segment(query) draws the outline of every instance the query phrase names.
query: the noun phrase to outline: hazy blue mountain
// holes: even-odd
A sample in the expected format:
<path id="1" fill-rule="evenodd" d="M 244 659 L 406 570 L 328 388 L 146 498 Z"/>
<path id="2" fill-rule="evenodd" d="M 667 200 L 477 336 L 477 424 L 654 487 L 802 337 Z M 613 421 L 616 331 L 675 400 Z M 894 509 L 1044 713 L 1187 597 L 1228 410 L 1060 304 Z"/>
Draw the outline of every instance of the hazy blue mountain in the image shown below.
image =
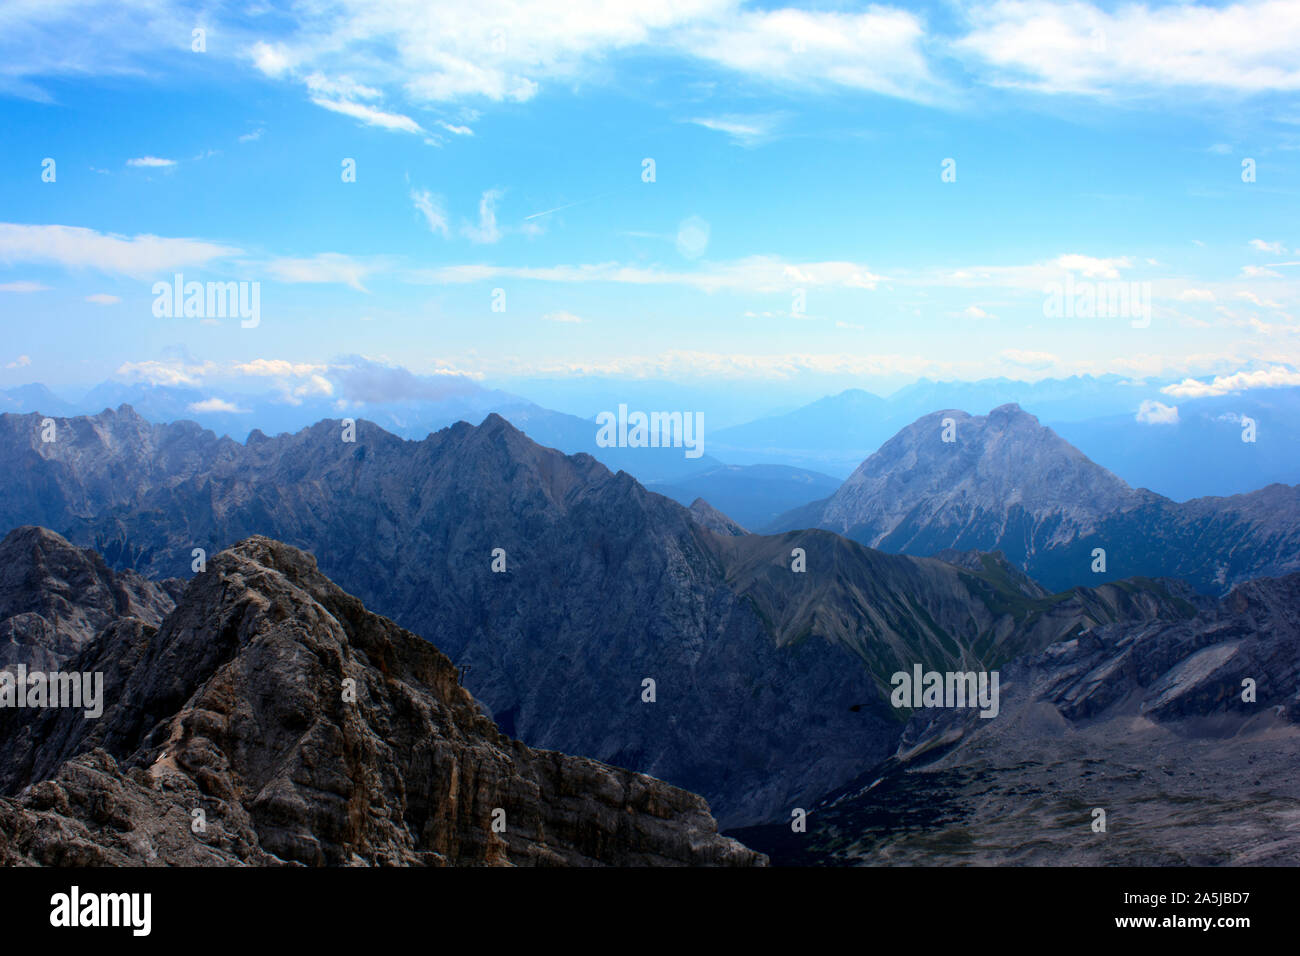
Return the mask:
<path id="1" fill-rule="evenodd" d="M 37 382 L 12 388 L 0 390 L 0 412 L 8 412 L 21 414 L 40 411 L 50 415 L 69 415 L 84 411 L 81 407 L 58 396 L 45 386 Z"/>
<path id="2" fill-rule="evenodd" d="M 1257 576 L 1281 574 L 1300 569 L 1300 486 L 1271 485 L 1247 495 L 1204 498 L 1178 503 L 1145 489 L 1134 489 L 1013 404 L 978 417 L 954 410 L 930 413 L 905 428 L 864 461 L 831 497 L 781 516 L 771 529 L 821 527 L 890 552 L 926 555 L 948 549 L 998 551 L 1053 590 L 1077 584 L 1140 575 L 1183 578 L 1204 593 L 1222 593 L 1235 584 Z M 1096 564 L 1095 548 L 1105 551 L 1105 569 Z M 944 441 L 945 421 L 951 421 L 953 441 Z"/>
<path id="3" fill-rule="evenodd" d="M 13 396 L 8 404 L 0 402 L 0 411 L 61 415 L 94 414 L 126 404 L 151 423 L 191 421 L 215 433 L 243 442 L 253 431 L 271 435 L 294 432 L 326 417 L 363 417 L 402 437 L 418 439 L 460 421 L 480 421 L 490 413 L 502 415 L 539 443 L 572 454 L 587 452 L 615 471 L 624 470 L 643 481 L 677 480 L 717 468 L 722 463 L 709 454 L 687 459 L 682 448 L 626 448 L 597 446 L 597 423 L 547 409 L 517 396 L 458 378 L 447 382 L 372 363 L 356 362 L 340 383 L 361 405 L 341 413 L 335 396 L 290 396 L 274 391 L 253 392 L 111 381 L 100 384 L 76 402 L 65 402 L 40 384 L 0 393 L 0 397 Z"/>
<path id="4" fill-rule="evenodd" d="M 701 497 L 711 505 L 743 526 L 751 529 L 765 527 L 783 513 L 829 495 L 841 484 L 839 480 L 821 473 L 779 465 L 722 465 L 702 472 L 685 480 L 670 482 L 647 482 L 648 488 L 688 506 Z"/>
<path id="5" fill-rule="evenodd" d="M 1058 379 L 1042 379 L 1030 382 L 1001 378 L 964 382 L 958 381 L 938 382 L 922 379 L 891 394 L 888 399 L 895 416 L 910 421 L 938 408 L 963 408 L 979 414 L 1005 404 L 1016 404 L 1042 419 L 1057 421 L 1072 421 L 1110 414 L 1132 413 L 1146 399 L 1159 397 L 1158 385 L 1133 382 L 1116 375 L 1095 376 L 1085 375 Z"/>
<path id="6" fill-rule="evenodd" d="M 788 413 L 766 417 L 716 432 L 710 450 L 726 461 L 739 464 L 778 463 L 821 471 L 837 477 L 847 477 L 867 455 L 876 450 L 902 427 L 937 408 L 967 408 L 978 414 L 1003 404 L 1016 403 L 1042 416 L 1065 420 L 1095 417 L 1100 411 L 1133 412 L 1144 398 L 1159 397 L 1157 388 L 1131 384 L 1117 376 L 1078 376 L 1060 380 L 1049 379 L 1031 383 L 1001 378 L 971 382 L 936 382 L 923 379 L 885 398 L 854 388 L 816 401 Z"/>
<path id="7" fill-rule="evenodd" d="M 1300 484 L 1300 388 L 1255 389 L 1234 395 L 1178 401 L 1166 397 L 1164 404 L 1178 407 L 1176 423 L 1150 424 L 1137 421 L 1135 414 L 1112 415 L 1079 422 L 1052 422 L 1052 428 L 1094 460 L 1138 487 L 1145 487 L 1178 501 L 1196 497 L 1247 493 L 1273 483 Z M 1243 442 L 1242 416 L 1255 421 L 1255 442 Z"/>

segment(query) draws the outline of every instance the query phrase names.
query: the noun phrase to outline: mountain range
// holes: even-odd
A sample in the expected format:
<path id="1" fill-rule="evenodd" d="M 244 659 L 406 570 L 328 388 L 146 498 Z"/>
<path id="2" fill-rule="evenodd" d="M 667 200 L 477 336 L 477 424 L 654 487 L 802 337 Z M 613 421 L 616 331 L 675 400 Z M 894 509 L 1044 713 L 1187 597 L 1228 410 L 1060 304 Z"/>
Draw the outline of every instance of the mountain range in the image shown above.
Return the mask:
<path id="1" fill-rule="evenodd" d="M 955 410 L 933 412 L 907 427 L 867 458 L 832 496 L 781 516 L 767 530 L 820 527 L 889 552 L 927 555 L 949 548 L 1002 552 L 1014 564 L 1051 589 L 1136 575 L 1181 578 L 1203 593 L 1220 594 L 1246 579 L 1300 570 L 1300 486 L 1272 485 L 1246 495 L 1175 502 L 1148 490 L 1132 488 L 1015 405 L 1005 405 L 982 417 Z"/>
<path id="2" fill-rule="evenodd" d="M 477 427 L 461 423 L 417 441 L 406 441 L 362 420 L 351 443 L 339 421 L 323 421 L 294 435 L 251 435 L 245 446 L 186 423 L 153 425 L 125 407 L 114 412 L 56 421 L 56 440 L 43 443 L 41 416 L 0 415 L 0 523 L 44 525 L 102 553 L 110 565 L 156 578 L 191 576 L 197 548 L 208 556 L 259 533 L 312 552 L 325 573 L 373 608 L 438 645 L 465 673 L 465 686 L 488 708 L 503 731 L 528 743 L 639 770 L 706 796 L 723 826 L 762 822 L 831 789 L 893 751 L 903 717 L 886 703 L 889 675 L 918 661 L 943 669 L 976 662 L 987 667 L 1110 621 L 1181 617 L 1195 612 L 1194 595 L 1178 583 L 1141 580 L 1049 594 L 1003 560 L 943 560 L 883 554 L 819 529 L 765 536 L 718 528 L 715 509 L 683 507 L 585 455 L 568 456 L 539 446 L 497 415 Z M 642 699 L 652 680 L 655 702 Z"/>

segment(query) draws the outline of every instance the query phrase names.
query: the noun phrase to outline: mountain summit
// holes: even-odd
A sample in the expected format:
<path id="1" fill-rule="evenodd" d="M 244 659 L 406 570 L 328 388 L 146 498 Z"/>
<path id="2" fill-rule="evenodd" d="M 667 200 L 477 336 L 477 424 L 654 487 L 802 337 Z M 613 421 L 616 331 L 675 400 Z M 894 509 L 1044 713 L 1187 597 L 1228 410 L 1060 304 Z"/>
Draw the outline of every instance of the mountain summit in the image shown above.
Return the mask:
<path id="1" fill-rule="evenodd" d="M 1300 487 L 1272 486 L 1248 495 L 1176 503 L 1145 489 L 1133 489 L 1013 403 L 977 417 L 952 409 L 928 414 L 905 428 L 864 461 L 831 497 L 786 514 L 773 524 L 773 530 L 821 526 L 869 546 L 897 553 L 932 555 L 948 549 L 998 551 L 1052 590 L 1136 575 L 1185 578 L 1199 590 L 1219 594 L 1243 580 L 1300 569 Z M 1098 549 L 1105 554 L 1104 568 L 1098 562 Z"/>

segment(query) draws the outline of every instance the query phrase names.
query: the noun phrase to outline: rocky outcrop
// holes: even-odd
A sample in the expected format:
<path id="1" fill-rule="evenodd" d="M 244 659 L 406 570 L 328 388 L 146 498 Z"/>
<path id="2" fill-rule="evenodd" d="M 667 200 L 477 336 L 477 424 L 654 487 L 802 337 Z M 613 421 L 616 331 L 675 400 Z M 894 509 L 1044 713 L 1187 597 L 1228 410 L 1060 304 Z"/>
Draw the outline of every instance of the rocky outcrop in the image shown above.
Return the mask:
<path id="1" fill-rule="evenodd" d="M 714 508 L 702 498 L 696 498 L 689 509 L 692 519 L 702 527 L 719 534 L 733 536 L 738 536 L 748 534 L 747 530 L 721 512 Z"/>
<path id="2" fill-rule="evenodd" d="M 782 516 L 773 529 L 821 527 L 887 552 L 932 556 L 947 549 L 998 551 L 1050 590 L 1135 576 L 1181 578 L 1203 593 L 1219 595 L 1247 579 L 1300 571 L 1300 486 L 1273 485 L 1248 495 L 1175 502 L 1144 489 L 1133 489 L 1012 403 L 979 417 L 950 409 L 919 418 L 867 458 L 831 497 Z M 1095 565 L 1097 548 L 1106 551 L 1105 569 Z"/>
<path id="3" fill-rule="evenodd" d="M 30 670 L 53 670 L 64 660 L 78 651 L 103 628 L 120 617 L 135 617 L 156 627 L 173 606 L 182 584 L 174 579 L 155 583 L 131 571 L 113 572 L 96 551 L 74 547 L 59 535 L 44 528 L 25 526 L 14 529 L 0 541 L 0 669 L 23 663 Z"/>
<path id="4" fill-rule="evenodd" d="M 430 643 L 374 614 L 327 579 L 307 553 L 258 536 L 209 560 L 158 628 L 132 617 L 115 621 L 64 666 L 71 670 L 104 672 L 108 705 L 98 721 L 63 709 L 0 711 L 0 841 L 0 862 L 59 864 L 279 864 L 756 865 L 764 858 L 718 835 L 704 799 L 650 777 L 566 754 L 535 750 L 503 735 L 461 685 L 453 663 Z"/>

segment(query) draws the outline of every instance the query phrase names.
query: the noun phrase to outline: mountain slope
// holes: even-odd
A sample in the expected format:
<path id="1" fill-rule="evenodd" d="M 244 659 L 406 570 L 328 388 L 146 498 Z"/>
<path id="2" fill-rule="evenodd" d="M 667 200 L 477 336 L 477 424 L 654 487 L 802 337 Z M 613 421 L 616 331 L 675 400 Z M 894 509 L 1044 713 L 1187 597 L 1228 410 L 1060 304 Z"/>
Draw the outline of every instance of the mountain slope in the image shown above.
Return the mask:
<path id="1" fill-rule="evenodd" d="M 735 835 L 786 864 L 1146 865 L 1294 865 L 1300 858 L 1300 783 L 1294 771 L 1300 755 L 1300 575 L 1251 581 L 1186 621 L 1101 626 L 1001 668 L 1001 713 L 987 721 L 966 710 L 922 710 L 913 714 L 894 757 L 810 810 L 807 836 L 793 839 L 787 826 L 738 831 Z M 1093 831 L 1096 809 L 1106 811 L 1106 831 Z M 1254 682 L 1253 699 L 1246 699 L 1246 680 Z"/>
<path id="2" fill-rule="evenodd" d="M 75 548 L 60 536 L 43 528 L 27 526 L 14 529 L 0 541 L 0 667 L 24 663 L 30 670 L 52 669 L 77 651 L 112 621 L 123 616 L 135 617 L 155 627 L 173 607 L 181 585 L 179 581 L 152 582 L 131 571 L 113 572 L 96 551 Z"/>
<path id="3" fill-rule="evenodd" d="M 461 686 L 451 662 L 436 647 L 374 614 L 319 573 L 311 556 L 265 538 L 252 538 L 212 558 L 158 629 L 130 616 L 115 621 L 66 665 L 71 670 L 105 672 L 108 707 L 96 722 L 71 709 L 0 711 L 0 790 L 0 860 L 7 864 L 281 864 L 754 865 L 763 859 L 717 835 L 704 800 L 654 779 L 569 755 L 533 750 L 502 735 Z M 204 829 L 191 828 L 194 810 L 204 811 Z M 492 826 L 499 810 L 505 830 Z"/>
<path id="4" fill-rule="evenodd" d="M 1282 574 L 1300 567 L 1300 487 L 1271 486 L 1248 495 L 1176 503 L 1144 489 L 1131 488 L 1012 404 L 979 417 L 952 410 L 933 413 L 908 426 L 864 462 L 832 497 L 783 516 L 773 527 L 823 527 L 882 550 L 926 556 L 945 549 L 999 551 L 1051 589 L 1132 576 L 1181 577 L 1205 593 L 1221 593 L 1233 584 L 1256 576 Z M 1106 571 L 1093 572 L 1095 548 L 1106 551 Z M 943 442 L 944 420 L 953 421 L 956 441 Z"/>

